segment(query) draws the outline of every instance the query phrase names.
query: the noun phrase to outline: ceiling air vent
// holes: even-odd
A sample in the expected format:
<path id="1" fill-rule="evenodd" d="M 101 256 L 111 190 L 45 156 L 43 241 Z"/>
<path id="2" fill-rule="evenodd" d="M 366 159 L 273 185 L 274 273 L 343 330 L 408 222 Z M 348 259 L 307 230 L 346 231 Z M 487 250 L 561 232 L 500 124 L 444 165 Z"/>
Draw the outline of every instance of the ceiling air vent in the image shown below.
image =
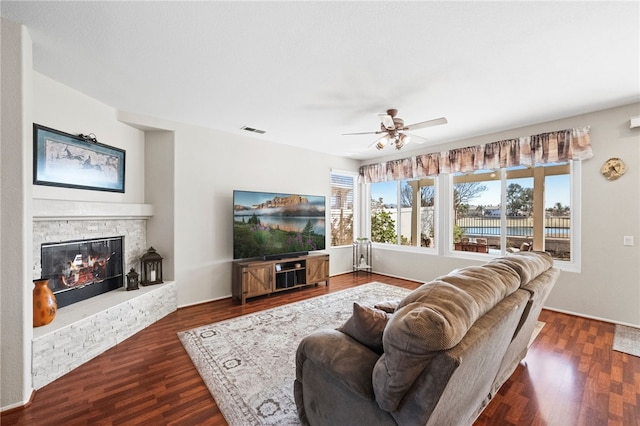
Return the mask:
<path id="1" fill-rule="evenodd" d="M 244 126 L 240 129 L 247 131 L 255 133 L 262 134 L 266 133 L 266 131 L 250 127 L 246 126 Z"/>

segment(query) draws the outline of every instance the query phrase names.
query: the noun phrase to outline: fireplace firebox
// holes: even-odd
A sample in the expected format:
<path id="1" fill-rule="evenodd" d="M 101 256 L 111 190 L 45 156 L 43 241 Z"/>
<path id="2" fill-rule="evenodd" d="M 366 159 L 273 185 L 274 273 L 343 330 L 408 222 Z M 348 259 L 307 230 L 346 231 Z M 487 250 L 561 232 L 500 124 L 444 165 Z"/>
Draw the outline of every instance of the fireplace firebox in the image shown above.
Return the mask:
<path id="1" fill-rule="evenodd" d="M 123 271 L 123 236 L 106 238 L 85 240 L 78 240 L 55 243 L 46 243 L 41 245 L 41 256 L 42 278 L 49 279 L 49 285 L 55 296 L 59 308 L 123 287 L 124 280 Z"/>

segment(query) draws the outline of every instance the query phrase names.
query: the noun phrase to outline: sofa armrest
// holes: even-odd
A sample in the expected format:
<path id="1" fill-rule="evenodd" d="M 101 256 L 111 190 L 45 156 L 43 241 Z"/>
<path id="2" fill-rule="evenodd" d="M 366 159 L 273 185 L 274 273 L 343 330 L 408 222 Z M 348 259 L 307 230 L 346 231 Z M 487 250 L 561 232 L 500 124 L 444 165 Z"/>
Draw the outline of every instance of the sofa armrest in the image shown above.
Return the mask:
<path id="1" fill-rule="evenodd" d="M 328 329 L 326 330 L 319 330 L 305 337 L 298 346 L 296 357 L 296 380 L 302 383 L 304 382 L 303 369 L 305 362 L 310 361 L 318 368 L 329 374 L 336 380 L 358 395 L 368 400 L 375 400 L 372 382 L 372 372 L 375 365 L 380 356 L 365 346 L 340 331 Z"/>

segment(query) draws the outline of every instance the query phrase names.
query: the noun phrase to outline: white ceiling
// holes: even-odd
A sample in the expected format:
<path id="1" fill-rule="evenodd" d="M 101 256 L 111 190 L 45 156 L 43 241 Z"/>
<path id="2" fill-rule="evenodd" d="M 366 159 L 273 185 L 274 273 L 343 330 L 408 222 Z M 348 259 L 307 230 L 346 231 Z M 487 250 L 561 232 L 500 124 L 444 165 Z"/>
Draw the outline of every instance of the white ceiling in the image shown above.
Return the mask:
<path id="1" fill-rule="evenodd" d="M 413 134 L 429 139 L 423 146 L 411 143 L 402 150 L 413 149 L 601 109 L 637 102 L 640 98 L 640 2 L 556 2 L 237 2 L 1 1 L 2 17 L 25 24 L 32 38 L 35 70 L 120 110 L 169 119 L 357 159 L 368 159 L 393 153 L 393 147 L 381 152 L 369 147 L 376 135 L 345 136 L 341 133 L 379 130 L 377 114 L 394 107 L 407 124 L 445 116 L 450 121 L 447 125 L 417 130 Z M 267 131 L 261 136 L 239 129 L 244 125 Z"/>

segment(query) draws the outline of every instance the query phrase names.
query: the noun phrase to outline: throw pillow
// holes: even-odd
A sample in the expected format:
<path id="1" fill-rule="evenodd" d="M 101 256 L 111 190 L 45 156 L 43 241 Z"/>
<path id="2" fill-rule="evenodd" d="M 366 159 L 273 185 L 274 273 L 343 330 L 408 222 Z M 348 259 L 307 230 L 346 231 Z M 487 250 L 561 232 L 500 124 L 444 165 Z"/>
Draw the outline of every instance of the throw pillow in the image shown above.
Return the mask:
<path id="1" fill-rule="evenodd" d="M 375 352 L 381 354 L 383 350 L 382 336 L 386 325 L 391 315 L 379 309 L 372 308 L 363 306 L 355 302 L 353 306 L 353 314 L 338 330 L 348 335 L 360 343 L 366 346 Z"/>
<path id="2" fill-rule="evenodd" d="M 399 303 L 399 299 L 394 301 L 386 301 L 378 303 L 374 305 L 374 308 L 378 309 L 390 314 L 394 313 Z"/>

